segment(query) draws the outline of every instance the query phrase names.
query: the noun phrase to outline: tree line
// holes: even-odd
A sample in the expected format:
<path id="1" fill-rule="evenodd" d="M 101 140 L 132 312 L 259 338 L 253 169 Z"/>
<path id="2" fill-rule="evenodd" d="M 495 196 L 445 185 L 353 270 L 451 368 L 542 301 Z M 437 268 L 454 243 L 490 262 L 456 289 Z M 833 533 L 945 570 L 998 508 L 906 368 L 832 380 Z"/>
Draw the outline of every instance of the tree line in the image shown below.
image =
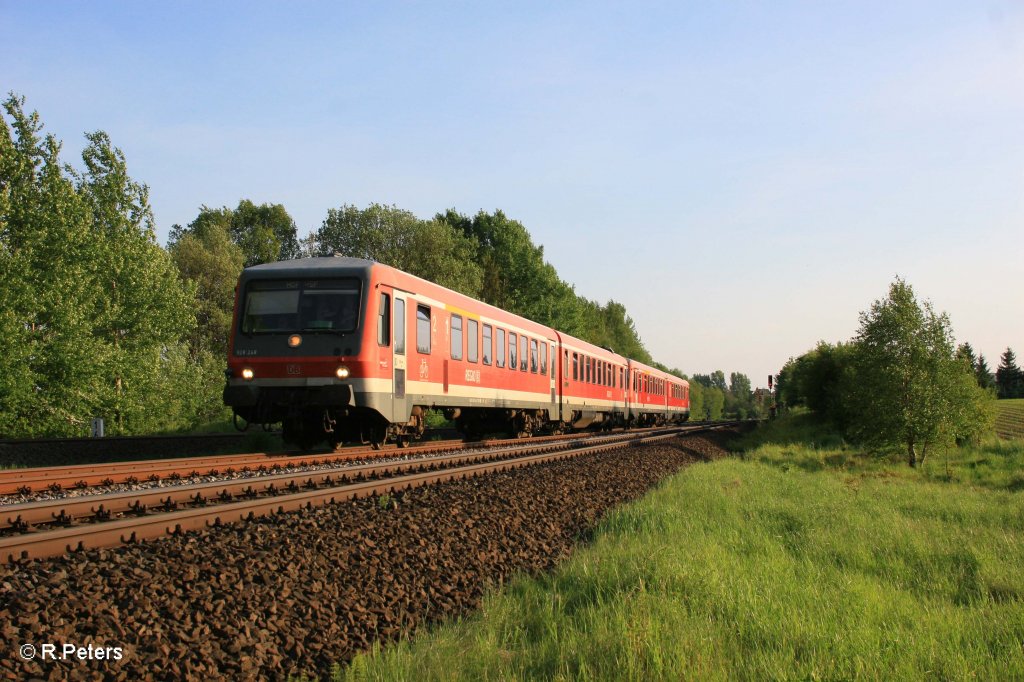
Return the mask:
<path id="1" fill-rule="evenodd" d="M 329 210 L 321 226 L 305 238 L 298 237 L 296 224 L 283 206 L 241 200 L 235 208 L 201 206 L 195 219 L 186 226 L 172 225 L 166 249 L 157 243 L 147 186 L 130 179 L 124 155 L 103 132 L 88 133 L 82 171 L 60 161 L 61 142 L 45 134 L 38 114 L 25 112 L 24 99 L 12 94 L 4 101 L 0 127 L 0 438 L 85 435 L 92 417 L 104 417 L 110 434 L 137 434 L 182 430 L 227 417 L 221 395 L 236 281 L 243 267 L 272 261 L 338 253 L 385 263 L 685 378 L 684 373 L 653 361 L 623 304 L 588 300 L 561 278 L 522 224 L 499 211 L 468 216 L 451 209 L 424 220 L 399 207 L 374 204 L 362 209 L 346 204 Z M 762 407 L 745 376 L 734 374 L 726 387 L 722 371 L 691 381 L 692 410 L 697 416 L 755 415 Z"/>
<path id="2" fill-rule="evenodd" d="M 887 298 L 876 300 L 869 310 L 861 313 L 858 335 L 849 341 L 832 344 L 824 342 L 800 356 L 789 360 L 778 375 L 777 398 L 783 406 L 803 405 L 832 424 L 853 441 L 877 448 L 901 445 L 911 466 L 921 463 L 936 447 L 975 441 L 991 430 L 994 416 L 993 401 L 998 397 L 1020 397 L 1021 374 L 1011 348 L 1007 350 L 994 377 L 985 361 L 967 342 L 955 347 L 951 323 L 946 313 L 936 313 L 929 302 L 920 302 L 909 284 L 898 277 L 890 286 Z"/>

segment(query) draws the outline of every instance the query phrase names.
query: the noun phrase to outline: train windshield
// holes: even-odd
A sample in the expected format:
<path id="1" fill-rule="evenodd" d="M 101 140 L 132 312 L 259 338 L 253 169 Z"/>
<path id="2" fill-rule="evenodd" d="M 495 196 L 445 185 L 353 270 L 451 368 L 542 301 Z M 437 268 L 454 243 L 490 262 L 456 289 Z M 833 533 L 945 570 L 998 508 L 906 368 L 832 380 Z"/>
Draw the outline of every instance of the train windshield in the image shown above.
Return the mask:
<path id="1" fill-rule="evenodd" d="M 358 325 L 361 282 L 356 279 L 319 279 L 315 280 L 264 280 L 250 281 L 247 287 L 240 330 L 245 334 L 307 332 L 346 333 L 355 331 Z"/>

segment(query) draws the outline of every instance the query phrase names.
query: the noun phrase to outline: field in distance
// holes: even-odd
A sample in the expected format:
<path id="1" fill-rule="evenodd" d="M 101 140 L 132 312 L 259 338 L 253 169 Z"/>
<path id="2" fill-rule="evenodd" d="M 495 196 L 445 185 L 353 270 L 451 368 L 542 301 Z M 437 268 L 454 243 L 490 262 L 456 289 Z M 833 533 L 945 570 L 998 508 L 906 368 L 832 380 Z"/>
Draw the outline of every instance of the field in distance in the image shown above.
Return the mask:
<path id="1" fill-rule="evenodd" d="M 932 458 L 924 470 L 909 470 L 900 456 L 868 458 L 800 416 L 781 420 L 745 439 L 743 457 L 689 467 L 641 500 L 610 515 L 591 542 L 552 574 L 519 580 L 488 596 L 479 614 L 358 657 L 334 679 L 819 679 L 1024 678 L 1024 480 L 1024 442 L 997 442 Z"/>
<path id="2" fill-rule="evenodd" d="M 996 416 L 995 429 L 997 434 L 1004 439 L 1024 439 L 1024 399 L 996 400 Z"/>

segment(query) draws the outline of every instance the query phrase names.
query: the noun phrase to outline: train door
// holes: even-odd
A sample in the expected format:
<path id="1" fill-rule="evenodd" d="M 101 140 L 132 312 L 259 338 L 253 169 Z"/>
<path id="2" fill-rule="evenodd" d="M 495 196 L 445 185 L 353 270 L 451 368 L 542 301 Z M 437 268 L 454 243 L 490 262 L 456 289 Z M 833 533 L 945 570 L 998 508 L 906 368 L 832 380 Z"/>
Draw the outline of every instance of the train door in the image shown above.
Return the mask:
<path id="1" fill-rule="evenodd" d="M 393 398 L 393 420 L 404 422 L 409 419 L 410 413 L 406 391 L 407 370 L 406 331 L 408 317 L 405 294 L 396 290 L 394 294 L 394 328 L 393 358 L 392 365 L 394 369 Z"/>
<path id="2" fill-rule="evenodd" d="M 556 397 L 556 380 L 557 382 L 556 362 L 557 346 L 555 342 L 551 340 L 544 339 L 541 344 L 545 347 L 542 350 L 542 364 L 547 372 L 549 379 L 550 400 L 552 409 L 555 409 Z M 547 362 L 549 358 L 546 356 L 550 351 L 550 364 Z M 554 417 L 558 417 L 557 410 L 555 411 Z"/>
<path id="3" fill-rule="evenodd" d="M 627 422 L 631 424 L 632 418 L 631 410 L 632 406 L 632 364 L 628 359 L 625 371 L 625 387 L 624 400 L 625 408 L 624 412 Z"/>

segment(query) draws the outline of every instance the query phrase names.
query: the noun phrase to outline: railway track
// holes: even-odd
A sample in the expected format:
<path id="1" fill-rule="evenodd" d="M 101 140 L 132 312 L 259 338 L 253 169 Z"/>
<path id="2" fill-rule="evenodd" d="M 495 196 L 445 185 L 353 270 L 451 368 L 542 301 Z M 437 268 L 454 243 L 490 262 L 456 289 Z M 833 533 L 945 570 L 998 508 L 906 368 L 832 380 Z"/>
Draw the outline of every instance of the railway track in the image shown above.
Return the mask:
<path id="1" fill-rule="evenodd" d="M 56 556 L 68 551 L 116 546 L 260 516 L 387 493 L 438 482 L 481 475 L 492 472 L 666 439 L 716 427 L 687 426 L 598 436 L 551 437 L 521 441 L 501 441 L 468 444 L 479 447 L 486 444 L 489 449 L 430 457 L 425 454 L 440 447 L 455 448 L 455 442 L 401 450 L 402 455 L 425 455 L 414 459 L 313 472 L 287 472 L 248 479 L 222 480 L 141 491 L 128 491 L 0 506 L 0 523 L 6 524 L 6 537 L 0 538 L 0 560 L 12 562 Z M 61 481 L 86 475 L 83 469 L 61 466 L 51 473 Z M 225 458 L 202 458 L 203 466 L 223 467 Z M 111 476 L 109 471 L 87 473 L 89 477 Z M 270 457 L 256 453 L 251 461 L 268 461 Z M 351 453 L 335 453 L 341 458 L 352 459 Z M 332 455 L 319 455 L 318 462 Z M 42 480 L 39 476 L 21 480 Z"/>

